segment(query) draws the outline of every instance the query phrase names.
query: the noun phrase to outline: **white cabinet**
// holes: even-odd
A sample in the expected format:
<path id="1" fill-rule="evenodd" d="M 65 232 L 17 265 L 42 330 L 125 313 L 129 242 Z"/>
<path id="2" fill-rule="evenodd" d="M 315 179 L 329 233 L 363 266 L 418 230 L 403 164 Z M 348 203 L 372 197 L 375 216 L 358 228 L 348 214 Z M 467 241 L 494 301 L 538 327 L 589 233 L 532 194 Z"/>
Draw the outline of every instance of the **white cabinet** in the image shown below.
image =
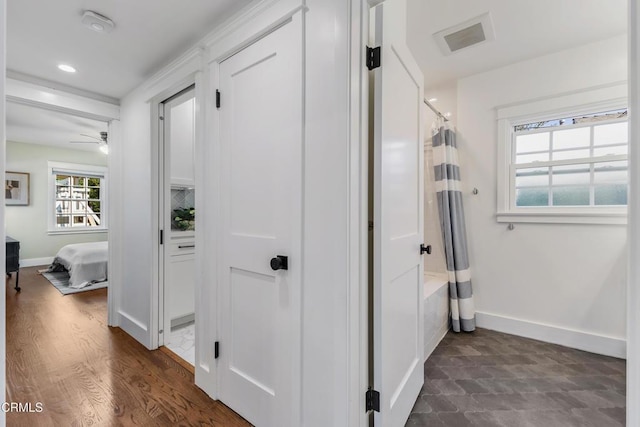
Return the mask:
<path id="1" fill-rule="evenodd" d="M 194 274 L 195 260 L 195 240 L 192 233 L 176 233 L 176 236 L 172 235 L 169 245 L 169 261 L 167 267 L 167 277 L 165 289 L 169 304 L 167 304 L 170 324 L 174 326 L 191 321 L 195 312 L 195 296 L 194 292 L 195 278 Z"/>
<path id="2" fill-rule="evenodd" d="M 172 186 L 180 186 L 193 187 L 195 182 L 194 173 L 194 131 L 195 109 L 195 99 L 192 97 L 183 102 L 172 105 L 165 112 L 165 128 L 168 133 L 170 145 L 170 182 Z"/>

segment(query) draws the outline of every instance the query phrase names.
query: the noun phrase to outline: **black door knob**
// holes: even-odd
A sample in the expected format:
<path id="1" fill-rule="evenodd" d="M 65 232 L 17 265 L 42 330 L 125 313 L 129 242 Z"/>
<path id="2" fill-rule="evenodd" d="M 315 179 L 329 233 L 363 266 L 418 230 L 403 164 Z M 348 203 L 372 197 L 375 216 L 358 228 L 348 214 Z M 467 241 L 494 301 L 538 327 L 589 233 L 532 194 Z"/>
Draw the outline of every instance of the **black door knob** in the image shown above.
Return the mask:
<path id="1" fill-rule="evenodd" d="M 427 254 L 431 254 L 432 250 L 432 249 L 431 245 L 427 245 L 421 244 L 420 247 L 420 254 L 424 254 L 426 252 Z"/>
<path id="2" fill-rule="evenodd" d="M 288 256 L 278 255 L 277 256 L 273 258 L 270 261 L 270 265 L 273 271 L 281 270 L 288 270 Z"/>

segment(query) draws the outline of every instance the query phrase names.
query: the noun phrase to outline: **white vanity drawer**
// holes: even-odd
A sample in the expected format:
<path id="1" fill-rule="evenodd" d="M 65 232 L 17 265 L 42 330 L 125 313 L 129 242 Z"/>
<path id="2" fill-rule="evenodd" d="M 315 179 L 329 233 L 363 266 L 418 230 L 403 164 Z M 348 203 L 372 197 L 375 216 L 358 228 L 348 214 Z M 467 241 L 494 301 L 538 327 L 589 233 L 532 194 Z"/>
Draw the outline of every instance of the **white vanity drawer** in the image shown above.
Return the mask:
<path id="1" fill-rule="evenodd" d="M 179 239 L 181 240 L 172 240 L 170 243 L 170 255 L 173 256 L 178 255 L 195 254 L 195 240 L 185 240 Z"/>

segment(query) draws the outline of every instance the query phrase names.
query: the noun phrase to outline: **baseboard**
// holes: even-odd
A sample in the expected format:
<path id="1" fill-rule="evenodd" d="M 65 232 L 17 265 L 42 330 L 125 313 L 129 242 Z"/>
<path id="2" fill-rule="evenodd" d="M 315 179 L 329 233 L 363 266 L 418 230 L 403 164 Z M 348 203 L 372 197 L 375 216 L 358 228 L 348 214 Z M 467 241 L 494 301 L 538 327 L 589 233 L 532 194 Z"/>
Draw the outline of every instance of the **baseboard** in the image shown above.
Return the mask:
<path id="1" fill-rule="evenodd" d="M 120 328 L 130 335 L 136 340 L 142 344 L 146 347 L 151 350 L 152 349 L 149 340 L 148 327 L 141 322 L 124 312 L 118 309 L 119 322 Z"/>
<path id="2" fill-rule="evenodd" d="M 195 313 L 191 313 L 193 314 L 189 314 L 172 319 L 171 319 L 170 323 L 171 329 L 177 328 L 185 325 L 190 324 L 195 322 Z"/>
<path id="3" fill-rule="evenodd" d="M 43 258 L 39 258 L 21 259 L 19 261 L 21 269 L 22 267 L 45 266 L 50 265 L 53 261 L 54 257 L 41 257 Z"/>
<path id="4" fill-rule="evenodd" d="M 599 354 L 624 359 L 626 358 L 626 340 L 553 326 L 489 313 L 476 312 L 476 323 L 478 327 L 538 340 Z"/>

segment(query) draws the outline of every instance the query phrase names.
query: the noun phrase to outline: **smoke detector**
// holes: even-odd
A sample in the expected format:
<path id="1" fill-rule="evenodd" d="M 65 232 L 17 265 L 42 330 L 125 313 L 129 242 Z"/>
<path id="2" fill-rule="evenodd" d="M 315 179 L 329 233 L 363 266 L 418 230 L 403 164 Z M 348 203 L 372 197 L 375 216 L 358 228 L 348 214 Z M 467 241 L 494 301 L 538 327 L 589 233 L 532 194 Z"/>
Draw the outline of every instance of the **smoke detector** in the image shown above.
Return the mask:
<path id="1" fill-rule="evenodd" d="M 495 35 L 491 18 L 489 12 L 438 32 L 433 35 L 441 51 L 447 56 L 467 48 L 495 40 Z"/>
<path id="2" fill-rule="evenodd" d="M 81 22 L 84 25 L 94 31 L 102 33 L 108 33 L 112 31 L 115 26 L 114 22 L 110 19 L 102 15 L 92 11 L 86 10 L 88 11 L 84 11 Z"/>

